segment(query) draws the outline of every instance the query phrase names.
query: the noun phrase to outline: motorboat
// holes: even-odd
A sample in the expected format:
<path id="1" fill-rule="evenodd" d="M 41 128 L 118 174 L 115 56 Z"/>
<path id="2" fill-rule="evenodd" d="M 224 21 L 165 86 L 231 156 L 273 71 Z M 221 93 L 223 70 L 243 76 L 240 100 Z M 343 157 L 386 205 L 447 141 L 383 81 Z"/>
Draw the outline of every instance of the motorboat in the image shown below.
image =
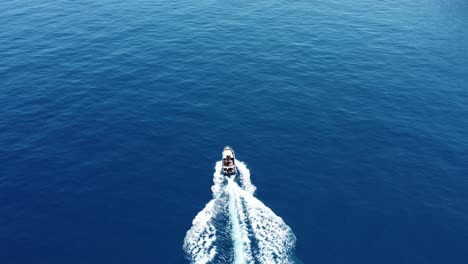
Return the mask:
<path id="1" fill-rule="evenodd" d="M 232 148 L 228 146 L 226 146 L 223 151 L 222 154 L 222 160 L 223 168 L 222 166 L 223 175 L 228 176 L 237 174 L 236 173 L 235 160 L 235 156 L 234 152 Z"/>

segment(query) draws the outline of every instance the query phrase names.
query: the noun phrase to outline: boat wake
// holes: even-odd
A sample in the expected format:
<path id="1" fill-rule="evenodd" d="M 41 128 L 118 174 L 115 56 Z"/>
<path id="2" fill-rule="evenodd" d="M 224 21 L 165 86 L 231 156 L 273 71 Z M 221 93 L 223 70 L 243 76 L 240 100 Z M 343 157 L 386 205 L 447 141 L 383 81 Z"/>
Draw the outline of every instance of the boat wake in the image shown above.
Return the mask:
<path id="1" fill-rule="evenodd" d="M 266 263 L 296 263 L 293 254 L 296 238 L 292 231 L 281 218 L 276 215 L 258 199 L 253 196 L 256 188 L 250 181 L 250 172 L 244 162 L 236 161 L 238 172 L 238 180 L 234 177 L 225 177 L 222 173 L 222 161 L 216 163 L 213 179 L 214 185 L 212 186 L 213 198 L 197 215 L 193 221 L 191 229 L 186 234 L 183 247 L 187 257 L 191 263 L 199 264 L 208 263 L 228 263 L 243 264 Z"/>

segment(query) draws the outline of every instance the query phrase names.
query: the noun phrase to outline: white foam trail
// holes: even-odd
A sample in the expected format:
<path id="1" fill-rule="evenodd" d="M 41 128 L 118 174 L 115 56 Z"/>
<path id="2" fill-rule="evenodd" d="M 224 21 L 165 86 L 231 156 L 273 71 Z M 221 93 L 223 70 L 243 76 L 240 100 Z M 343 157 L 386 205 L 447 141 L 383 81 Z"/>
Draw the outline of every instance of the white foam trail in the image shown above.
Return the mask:
<path id="1" fill-rule="evenodd" d="M 216 228 L 215 217 L 223 212 L 222 203 L 220 205 L 220 195 L 222 192 L 222 185 L 224 181 L 224 177 L 222 174 L 222 162 L 218 161 L 215 166 L 215 171 L 213 174 L 213 181 L 214 185 L 211 187 L 214 198 L 207 204 L 203 210 L 199 212 L 192 222 L 192 227 L 186 234 L 183 247 L 191 263 L 203 264 L 212 262 L 217 252 L 217 247 L 213 244 L 216 240 Z"/>
<path id="2" fill-rule="evenodd" d="M 213 195 L 213 197 L 215 197 L 219 196 L 222 190 L 222 185 L 225 179 L 223 175 L 222 174 L 222 161 L 217 161 L 215 167 L 215 171 L 213 174 L 213 181 L 214 185 L 211 188 Z"/>
<path id="3" fill-rule="evenodd" d="M 278 217 L 271 209 L 266 206 L 259 200 L 254 197 L 247 192 L 239 188 L 238 192 L 241 193 L 241 196 L 244 200 L 247 211 L 248 217 L 250 221 L 254 237 L 257 242 L 257 246 L 258 250 L 255 258 L 261 263 L 275 263 L 282 264 L 291 263 L 290 257 L 295 246 L 296 239 L 291 229 L 284 222 L 281 217 Z"/>
<path id="4" fill-rule="evenodd" d="M 251 183 L 250 176 L 250 170 L 249 170 L 244 162 L 237 160 L 236 165 L 237 168 L 239 172 L 241 184 L 244 190 L 245 190 L 251 194 L 253 195 L 256 189 L 256 187 Z"/>
<path id="5" fill-rule="evenodd" d="M 245 222 L 246 218 L 244 213 L 241 199 L 238 192 L 238 186 L 232 179 L 228 179 L 228 185 L 226 186 L 226 190 L 229 195 L 229 209 L 230 219 L 232 227 L 232 239 L 234 247 L 234 264 L 240 264 L 253 263 L 253 259 L 252 252 L 250 246 L 250 241 L 248 237 L 248 233 Z"/>
<path id="6" fill-rule="evenodd" d="M 241 187 L 231 178 L 226 178 L 221 174 L 222 166 L 221 161 L 216 163 L 212 189 L 214 197 L 194 219 L 192 228 L 187 232 L 184 242 L 184 249 L 191 263 L 199 264 L 212 263 L 231 263 L 240 264 L 263 263 L 268 264 L 272 263 L 285 264 L 295 262 L 291 259 L 296 239 L 292 231 L 281 218 L 274 214 L 271 209 L 266 206 L 259 200 L 254 197 L 255 186 L 250 183 L 250 171 L 243 162 L 237 161 L 236 163 L 239 173 Z M 222 244 L 231 241 L 232 247 Z"/>
<path id="7" fill-rule="evenodd" d="M 197 263 L 203 264 L 208 263 L 212 261 L 217 251 L 217 247 L 212 244 L 216 239 L 216 229 L 212 221 L 213 218 L 216 214 L 215 205 L 216 199 L 213 199 L 207 204 L 203 210 L 199 212 L 195 218 L 192 223 L 192 227 L 187 233 L 185 238 L 183 247 L 185 252 L 190 256 L 192 263 Z"/>

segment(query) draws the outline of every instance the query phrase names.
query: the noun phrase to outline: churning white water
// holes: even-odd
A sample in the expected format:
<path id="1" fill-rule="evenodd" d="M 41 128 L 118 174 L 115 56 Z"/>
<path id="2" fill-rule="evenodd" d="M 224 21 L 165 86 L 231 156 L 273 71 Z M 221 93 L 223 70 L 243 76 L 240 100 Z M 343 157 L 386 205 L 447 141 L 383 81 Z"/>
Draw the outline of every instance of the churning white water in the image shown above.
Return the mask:
<path id="1" fill-rule="evenodd" d="M 236 161 L 238 172 L 238 179 L 224 177 L 221 172 L 222 168 L 221 160 L 216 163 L 213 179 L 214 185 L 212 186 L 213 198 L 197 215 L 193 221 L 191 229 L 187 231 L 183 247 L 187 257 L 194 264 L 213 263 L 234 263 L 239 264 L 262 263 L 295 263 L 292 259 L 292 252 L 295 246 L 295 237 L 292 231 L 281 218 L 274 214 L 271 209 L 266 206 L 259 200 L 253 196 L 256 188 L 250 181 L 250 172 L 244 162 Z"/>

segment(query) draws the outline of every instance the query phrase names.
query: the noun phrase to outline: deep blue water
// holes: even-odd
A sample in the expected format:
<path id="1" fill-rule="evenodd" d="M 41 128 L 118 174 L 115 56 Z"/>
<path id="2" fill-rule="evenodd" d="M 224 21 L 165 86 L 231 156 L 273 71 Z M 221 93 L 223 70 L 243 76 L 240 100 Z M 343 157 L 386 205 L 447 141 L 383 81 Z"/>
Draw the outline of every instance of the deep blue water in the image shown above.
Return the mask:
<path id="1" fill-rule="evenodd" d="M 468 2 L 464 0 L 327 0 L 268 1 L 160 0 L 59 0 L 53 1 L 3 0 L 0 4 L 0 263 L 184 263 L 183 240 L 193 218 L 211 197 L 213 167 L 225 145 L 231 145 L 239 158 L 249 164 L 252 182 L 258 187 L 256 195 L 291 227 L 297 238 L 296 255 L 305 263 L 468 263 L 468 30 Z"/>

